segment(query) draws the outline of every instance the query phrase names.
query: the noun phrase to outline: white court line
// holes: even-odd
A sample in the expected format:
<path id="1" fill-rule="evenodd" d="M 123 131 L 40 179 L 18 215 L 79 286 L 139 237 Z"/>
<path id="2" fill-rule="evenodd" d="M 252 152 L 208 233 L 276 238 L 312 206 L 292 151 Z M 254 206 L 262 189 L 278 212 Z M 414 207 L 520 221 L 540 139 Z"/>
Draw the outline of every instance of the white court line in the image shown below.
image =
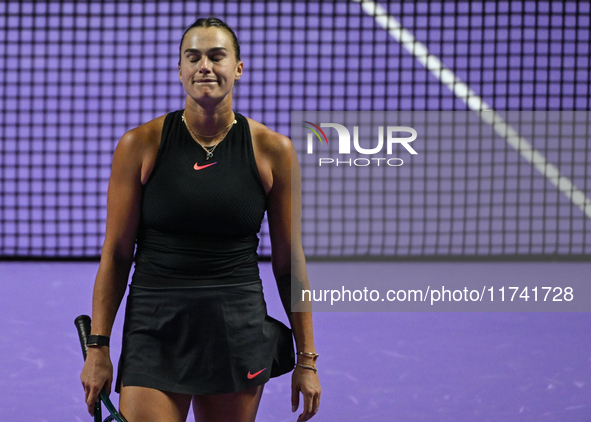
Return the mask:
<path id="1" fill-rule="evenodd" d="M 481 98 L 477 95 L 435 56 L 429 53 L 425 45 L 415 39 L 411 32 L 406 29 L 377 2 L 364 0 L 352 0 L 360 4 L 365 13 L 375 19 L 376 23 L 384 29 L 437 78 L 472 110 L 480 114 L 481 119 L 486 123 L 491 125 L 496 133 L 500 136 L 526 160 L 564 194 L 568 197 L 571 202 L 583 211 L 587 217 L 591 218 L 591 200 L 566 177 L 537 150 Z"/>

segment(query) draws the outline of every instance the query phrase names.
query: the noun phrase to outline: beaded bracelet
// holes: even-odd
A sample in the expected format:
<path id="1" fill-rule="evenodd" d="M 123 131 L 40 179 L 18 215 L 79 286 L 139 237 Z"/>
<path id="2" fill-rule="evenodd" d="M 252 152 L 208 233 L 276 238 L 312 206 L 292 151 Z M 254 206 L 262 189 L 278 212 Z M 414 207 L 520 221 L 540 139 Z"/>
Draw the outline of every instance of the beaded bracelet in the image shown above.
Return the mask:
<path id="1" fill-rule="evenodd" d="M 307 369 L 315 371 L 313 372 L 316 373 L 317 373 L 317 369 L 316 366 L 304 365 L 305 364 L 296 363 L 295 366 L 298 366 Z"/>

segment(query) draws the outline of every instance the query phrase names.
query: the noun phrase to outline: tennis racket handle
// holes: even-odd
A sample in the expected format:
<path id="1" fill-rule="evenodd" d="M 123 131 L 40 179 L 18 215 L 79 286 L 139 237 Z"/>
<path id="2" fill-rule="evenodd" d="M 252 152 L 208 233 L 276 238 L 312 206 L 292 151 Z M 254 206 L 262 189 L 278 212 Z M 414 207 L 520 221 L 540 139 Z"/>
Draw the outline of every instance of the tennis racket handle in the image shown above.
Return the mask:
<path id="1" fill-rule="evenodd" d="M 76 326 L 83 355 L 85 360 L 87 355 L 87 346 L 86 344 L 87 338 L 90 332 L 91 322 L 91 318 L 87 315 L 80 315 L 74 321 Z"/>

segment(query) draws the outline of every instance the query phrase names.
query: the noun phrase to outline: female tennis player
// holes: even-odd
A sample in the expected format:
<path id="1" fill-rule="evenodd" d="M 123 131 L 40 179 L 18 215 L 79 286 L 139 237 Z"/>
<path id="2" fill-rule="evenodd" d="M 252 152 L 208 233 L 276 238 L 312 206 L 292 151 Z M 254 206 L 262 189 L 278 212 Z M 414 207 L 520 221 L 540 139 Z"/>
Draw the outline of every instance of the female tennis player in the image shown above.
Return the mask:
<path id="1" fill-rule="evenodd" d="M 198 19 L 184 34 L 180 44 L 179 77 L 187 95 L 184 109 L 159 117 L 124 134 L 114 154 L 108 193 L 107 231 L 93 294 L 92 324 L 88 355 L 81 376 L 89 413 L 102 387 L 110 391 L 113 376 L 108 341 L 116 313 L 124 294 L 136 244 L 135 266 L 126 307 L 122 351 L 115 388 L 120 392 L 120 411 L 129 422 L 185 421 L 192 402 L 196 421 L 254 422 L 265 381 L 292 370 L 292 409 L 295 413 L 302 394 L 303 410 L 296 421 L 307 421 L 318 411 L 320 395 L 311 312 L 291 312 L 291 278 L 300 286 L 308 286 L 299 230 L 300 200 L 299 166 L 291 140 L 232 110 L 232 91 L 243 70 L 238 42 L 233 31 L 218 18 Z M 288 313 L 291 329 L 267 315 L 257 263 L 257 235 L 266 209 L 272 246 L 272 265 L 282 303 Z M 297 352 L 294 356 L 292 332 Z"/>

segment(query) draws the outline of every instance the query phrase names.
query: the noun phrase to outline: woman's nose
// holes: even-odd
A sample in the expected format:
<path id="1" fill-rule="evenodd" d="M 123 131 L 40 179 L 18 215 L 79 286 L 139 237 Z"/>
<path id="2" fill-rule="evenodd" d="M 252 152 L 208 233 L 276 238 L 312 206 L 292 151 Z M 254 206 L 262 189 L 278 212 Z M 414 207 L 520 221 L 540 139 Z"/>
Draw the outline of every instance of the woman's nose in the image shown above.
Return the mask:
<path id="1" fill-rule="evenodd" d="M 203 57 L 200 63 L 199 68 L 199 72 L 202 73 L 207 73 L 211 72 L 211 63 L 210 61 L 207 57 Z"/>

